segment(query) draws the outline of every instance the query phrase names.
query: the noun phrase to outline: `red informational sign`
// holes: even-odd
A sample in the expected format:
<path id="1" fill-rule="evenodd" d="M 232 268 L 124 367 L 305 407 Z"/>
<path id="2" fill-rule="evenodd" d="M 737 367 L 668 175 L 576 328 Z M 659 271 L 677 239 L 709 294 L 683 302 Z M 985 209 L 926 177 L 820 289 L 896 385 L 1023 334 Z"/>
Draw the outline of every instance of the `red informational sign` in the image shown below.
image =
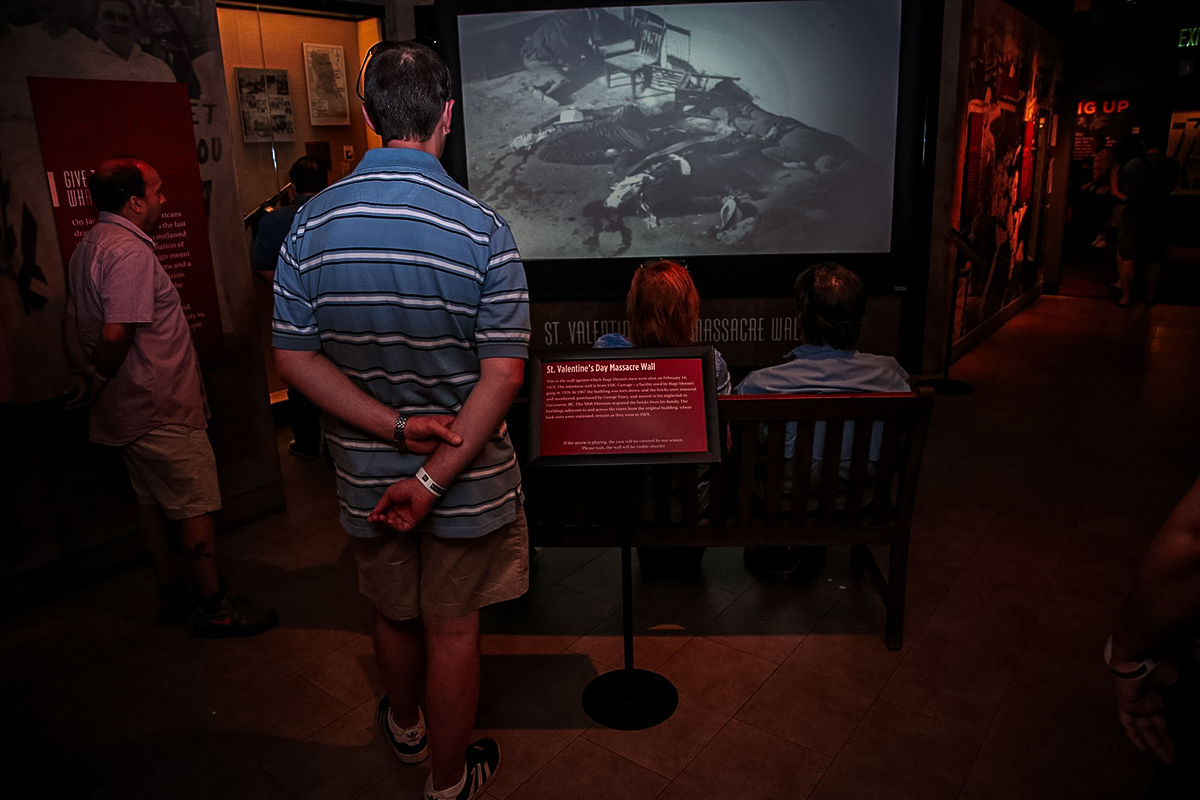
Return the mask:
<path id="1" fill-rule="evenodd" d="M 1017 66 L 1015 62 L 1009 64 L 1008 71 L 999 75 L 996 82 L 998 87 L 998 98 L 1000 102 L 1015 105 L 1022 99 L 1021 78 L 1017 73 Z"/>
<path id="2" fill-rule="evenodd" d="M 68 263 L 77 244 L 97 220 L 86 182 L 99 162 L 111 156 L 133 155 L 155 167 L 163 181 L 164 202 L 161 225 L 154 235 L 158 259 L 178 290 L 200 361 L 207 365 L 224 357 L 223 337 L 189 96 L 186 84 L 39 78 L 28 79 L 64 263 Z"/>
<path id="3" fill-rule="evenodd" d="M 1020 173 L 1018 183 L 1017 205 L 1026 205 L 1032 196 L 1034 176 L 1034 161 L 1036 154 L 1036 132 L 1037 122 L 1036 118 L 1025 121 L 1022 147 Z"/>
<path id="4" fill-rule="evenodd" d="M 1086 96 L 1079 99 L 1076 112 L 1072 159 L 1085 164 L 1089 169 L 1096 153 L 1103 149 L 1113 147 L 1118 140 L 1132 133 L 1141 116 L 1140 109 L 1141 104 L 1138 99 L 1124 96 L 1096 97 Z"/>
<path id="5" fill-rule="evenodd" d="M 710 449 L 707 437 L 704 368 L 701 358 L 648 358 L 563 361 L 541 363 L 540 456 L 595 456 L 635 454 L 703 453 Z"/>

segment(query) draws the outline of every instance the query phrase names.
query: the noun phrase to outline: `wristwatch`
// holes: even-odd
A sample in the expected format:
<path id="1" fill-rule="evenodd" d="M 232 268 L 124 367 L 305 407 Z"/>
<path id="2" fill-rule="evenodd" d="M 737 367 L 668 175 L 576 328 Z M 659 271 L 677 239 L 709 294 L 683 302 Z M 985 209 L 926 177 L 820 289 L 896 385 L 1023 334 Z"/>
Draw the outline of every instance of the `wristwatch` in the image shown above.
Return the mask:
<path id="1" fill-rule="evenodd" d="M 396 420 L 393 432 L 393 441 L 397 449 L 401 452 L 407 452 L 407 448 L 405 440 L 405 430 L 409 417 L 401 413 Z"/>

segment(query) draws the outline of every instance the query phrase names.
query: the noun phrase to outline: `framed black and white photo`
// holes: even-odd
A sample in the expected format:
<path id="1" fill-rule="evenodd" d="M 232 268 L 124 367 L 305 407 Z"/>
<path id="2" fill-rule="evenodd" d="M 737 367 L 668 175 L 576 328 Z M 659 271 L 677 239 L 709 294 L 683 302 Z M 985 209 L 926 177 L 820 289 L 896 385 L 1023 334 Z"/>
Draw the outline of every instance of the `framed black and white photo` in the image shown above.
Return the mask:
<path id="1" fill-rule="evenodd" d="M 237 82 L 238 100 L 244 143 L 256 143 L 277 141 L 294 142 L 294 123 L 288 71 L 238 67 L 235 71 Z"/>
<path id="2" fill-rule="evenodd" d="M 312 126 L 350 125 L 344 50 L 338 45 L 304 43 L 304 59 L 307 81 L 310 119 Z"/>

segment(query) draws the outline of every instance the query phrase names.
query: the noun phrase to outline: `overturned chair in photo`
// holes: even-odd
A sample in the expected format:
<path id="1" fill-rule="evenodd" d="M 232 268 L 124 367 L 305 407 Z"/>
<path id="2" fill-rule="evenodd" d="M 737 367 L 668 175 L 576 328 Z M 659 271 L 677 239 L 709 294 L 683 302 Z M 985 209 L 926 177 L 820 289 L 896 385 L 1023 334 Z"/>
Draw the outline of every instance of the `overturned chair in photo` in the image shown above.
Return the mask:
<path id="1" fill-rule="evenodd" d="M 885 606 L 885 643 L 893 650 L 902 646 L 909 537 L 919 473 L 933 400 L 931 390 L 914 393 L 722 396 L 717 400 L 723 453 L 720 463 L 683 465 L 523 468 L 531 542 L 541 546 L 614 546 L 627 530 L 631 545 L 644 547 L 829 545 L 850 547 L 854 575 L 869 574 Z M 838 453 L 847 457 L 813 459 L 814 446 L 818 453 Z M 875 554 L 885 547 L 888 554 L 883 564 Z M 795 480 L 794 475 L 810 475 L 810 480 Z"/>

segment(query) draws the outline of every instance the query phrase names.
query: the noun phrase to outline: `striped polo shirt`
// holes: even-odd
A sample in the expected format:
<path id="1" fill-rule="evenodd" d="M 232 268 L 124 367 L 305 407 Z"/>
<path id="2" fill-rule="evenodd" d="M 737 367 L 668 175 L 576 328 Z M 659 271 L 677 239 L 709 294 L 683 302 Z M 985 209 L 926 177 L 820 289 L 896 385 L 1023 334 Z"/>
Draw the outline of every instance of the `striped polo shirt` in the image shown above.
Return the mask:
<path id="1" fill-rule="evenodd" d="M 397 410 L 410 415 L 457 413 L 480 378 L 481 358 L 527 358 L 530 330 L 525 272 L 509 227 L 499 215 L 455 183 L 432 155 L 405 147 L 368 150 L 355 172 L 312 198 L 298 213 L 281 250 L 276 273 L 273 343 L 277 349 L 321 351 L 364 391 Z M 461 473 L 418 530 L 452 538 L 480 537 L 514 519 L 521 478 L 508 432 L 502 430 L 488 442 L 475 462 Z M 404 454 L 330 414 L 324 415 L 326 437 L 336 466 L 343 525 L 352 535 L 370 537 L 391 531 L 366 519 L 386 488 L 400 478 L 414 475 L 427 456 Z"/>

